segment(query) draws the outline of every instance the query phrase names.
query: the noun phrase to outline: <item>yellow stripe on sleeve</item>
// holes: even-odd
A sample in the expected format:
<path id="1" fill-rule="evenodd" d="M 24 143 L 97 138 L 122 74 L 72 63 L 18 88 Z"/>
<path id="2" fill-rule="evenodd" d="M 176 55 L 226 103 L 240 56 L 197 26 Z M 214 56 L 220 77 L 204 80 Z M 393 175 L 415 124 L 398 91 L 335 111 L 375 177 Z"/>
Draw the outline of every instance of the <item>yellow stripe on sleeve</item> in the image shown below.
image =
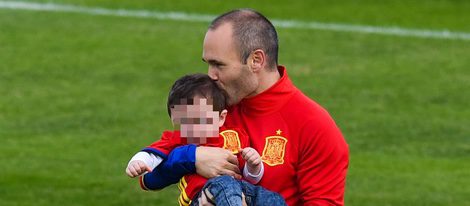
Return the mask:
<path id="1" fill-rule="evenodd" d="M 180 191 L 181 192 L 179 198 L 180 203 L 183 203 L 183 205 L 189 205 L 191 201 L 192 200 L 188 197 L 186 192 L 185 189 L 187 185 L 186 181 L 185 180 L 183 176 L 180 181 L 178 185 L 178 188 Z"/>

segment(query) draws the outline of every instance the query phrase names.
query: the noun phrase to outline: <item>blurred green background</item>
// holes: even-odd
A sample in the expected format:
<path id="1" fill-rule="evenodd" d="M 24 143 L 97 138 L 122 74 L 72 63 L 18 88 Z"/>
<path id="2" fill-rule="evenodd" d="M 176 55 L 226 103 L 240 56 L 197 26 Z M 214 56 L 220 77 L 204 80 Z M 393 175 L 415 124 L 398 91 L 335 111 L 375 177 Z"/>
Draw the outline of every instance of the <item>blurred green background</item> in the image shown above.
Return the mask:
<path id="1" fill-rule="evenodd" d="M 0 8 L 0 205 L 175 205 L 178 192 L 175 186 L 156 192 L 140 191 L 137 180 L 128 178 L 124 171 L 128 161 L 135 152 L 157 139 L 163 130 L 171 126 L 165 107 L 168 90 L 175 79 L 187 73 L 206 72 L 207 66 L 201 61 L 203 37 L 209 22 L 197 22 L 109 16 L 100 16 L 78 13 L 30 11 Z M 350 148 L 350 161 L 345 198 L 346 205 L 470 205 L 470 40 L 420 38 L 320 30 L 278 28 L 280 43 L 280 63 L 287 66 L 290 77 L 298 87 L 328 110 L 342 130 Z M 447 30 L 470 33 L 470 1 L 456 0 L 371 1 L 367 0 L 345 1 L 196 1 L 66 0 L 44 1 L 29 1 L 115 9 L 142 10 L 158 12 L 174 11 L 198 14 L 217 15 L 234 8 L 255 8 L 272 19 L 420 29 Z"/>

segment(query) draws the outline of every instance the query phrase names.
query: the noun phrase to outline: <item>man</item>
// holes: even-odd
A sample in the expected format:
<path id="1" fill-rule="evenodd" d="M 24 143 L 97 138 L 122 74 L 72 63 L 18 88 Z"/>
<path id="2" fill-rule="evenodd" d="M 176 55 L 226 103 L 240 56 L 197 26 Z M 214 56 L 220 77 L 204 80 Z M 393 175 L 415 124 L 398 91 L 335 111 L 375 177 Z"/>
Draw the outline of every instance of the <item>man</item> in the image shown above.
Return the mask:
<path id="1" fill-rule="evenodd" d="M 223 89 L 228 93 L 230 109 L 225 125 L 245 128 L 250 138 L 251 146 L 261 154 L 265 169 L 264 177 L 259 184 L 267 189 L 280 193 L 289 205 L 343 205 L 345 182 L 348 164 L 348 147 L 341 133 L 326 110 L 307 97 L 291 83 L 285 68 L 277 63 L 278 46 L 277 33 L 270 21 L 256 11 L 243 9 L 231 11 L 216 18 L 211 24 L 205 36 L 203 47 L 203 60 L 209 65 L 208 74 Z M 170 157 L 165 166 L 159 167 L 148 175 L 156 177 L 165 171 L 170 171 L 175 167 L 184 167 L 190 172 L 195 171 L 206 178 L 210 178 L 226 174 L 239 177 L 236 157 L 228 151 L 219 148 L 199 147 L 187 147 L 173 151 L 175 159 Z M 200 202 L 206 205 L 204 194 Z"/>

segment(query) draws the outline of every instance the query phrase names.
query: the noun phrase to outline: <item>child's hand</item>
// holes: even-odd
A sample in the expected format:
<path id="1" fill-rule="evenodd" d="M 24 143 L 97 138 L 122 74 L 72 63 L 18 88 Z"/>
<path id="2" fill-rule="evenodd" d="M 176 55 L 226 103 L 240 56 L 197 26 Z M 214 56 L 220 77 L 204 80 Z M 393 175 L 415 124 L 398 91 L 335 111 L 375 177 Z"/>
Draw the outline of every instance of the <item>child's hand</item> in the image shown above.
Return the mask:
<path id="1" fill-rule="evenodd" d="M 247 147 L 241 150 L 241 152 L 242 158 L 245 160 L 248 167 L 248 172 L 251 174 L 256 175 L 260 173 L 262 161 L 260 156 L 258 152 L 254 149 L 250 147 Z"/>
<path id="2" fill-rule="evenodd" d="M 126 169 L 126 172 L 128 176 L 133 178 L 138 176 L 146 172 L 151 172 L 152 170 L 151 168 L 142 161 L 140 160 L 134 160 L 129 163 Z"/>

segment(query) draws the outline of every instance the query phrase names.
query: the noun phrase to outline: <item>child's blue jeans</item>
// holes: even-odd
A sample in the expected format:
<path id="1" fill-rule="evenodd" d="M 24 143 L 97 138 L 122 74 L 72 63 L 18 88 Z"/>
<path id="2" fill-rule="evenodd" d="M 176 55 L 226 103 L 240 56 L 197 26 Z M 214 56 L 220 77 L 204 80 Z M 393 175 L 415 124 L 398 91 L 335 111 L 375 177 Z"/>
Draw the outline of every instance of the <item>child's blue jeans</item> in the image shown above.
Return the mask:
<path id="1" fill-rule="evenodd" d="M 242 206 L 242 192 L 245 196 L 245 199 L 248 206 L 282 206 L 287 205 L 282 197 L 277 193 L 268 190 L 262 187 L 251 184 L 245 181 L 235 179 L 233 177 L 224 175 L 214 178 L 208 180 L 202 190 L 196 197 L 192 200 L 191 205 L 199 206 L 198 199 L 202 193 L 207 187 L 209 191 L 213 196 L 212 201 L 218 206 Z"/>

